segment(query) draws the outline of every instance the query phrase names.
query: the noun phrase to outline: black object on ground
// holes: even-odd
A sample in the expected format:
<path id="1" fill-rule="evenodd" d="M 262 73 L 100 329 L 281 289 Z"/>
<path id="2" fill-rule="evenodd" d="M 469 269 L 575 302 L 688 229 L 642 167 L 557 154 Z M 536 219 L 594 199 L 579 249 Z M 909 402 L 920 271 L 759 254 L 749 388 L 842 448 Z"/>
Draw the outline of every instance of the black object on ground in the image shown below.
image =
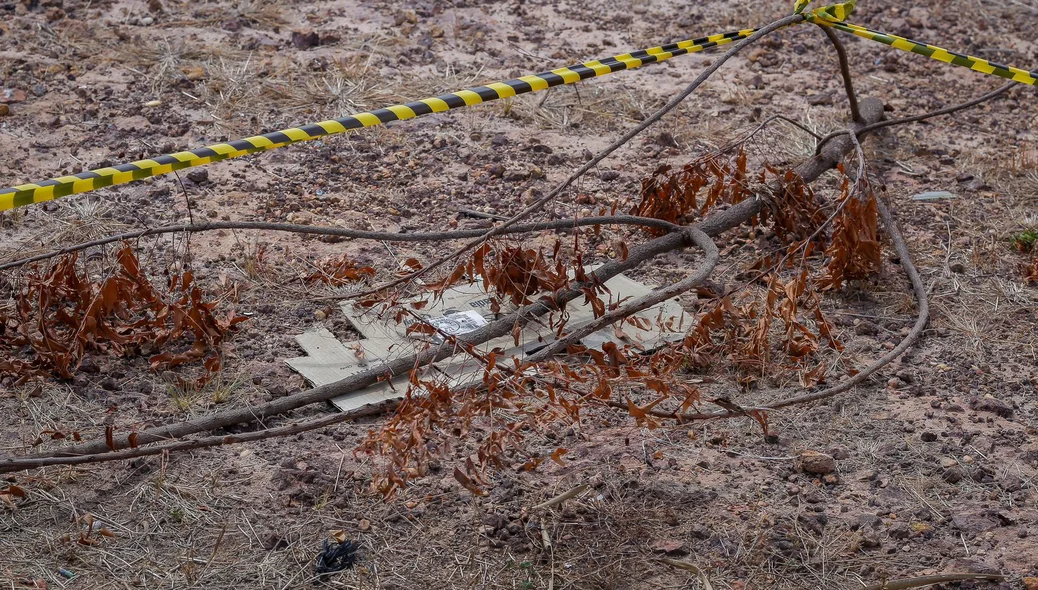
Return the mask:
<path id="1" fill-rule="evenodd" d="M 315 572 L 320 578 L 353 567 L 357 560 L 357 555 L 360 548 L 360 544 L 348 539 L 341 542 L 329 543 L 328 539 L 324 539 L 322 547 L 322 552 L 318 555 L 315 567 Z"/>

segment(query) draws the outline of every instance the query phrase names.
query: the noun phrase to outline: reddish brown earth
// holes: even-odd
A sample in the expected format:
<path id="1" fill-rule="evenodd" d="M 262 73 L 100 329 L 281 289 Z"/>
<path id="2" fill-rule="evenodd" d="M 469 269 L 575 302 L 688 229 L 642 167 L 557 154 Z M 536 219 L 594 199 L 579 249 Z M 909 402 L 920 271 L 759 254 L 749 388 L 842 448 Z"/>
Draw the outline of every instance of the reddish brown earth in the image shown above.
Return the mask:
<path id="1" fill-rule="evenodd" d="M 472 497 L 452 476 L 455 455 L 388 504 L 368 492 L 374 463 L 353 450 L 377 419 L 261 443 L 71 469 L 50 468 L 4 476 L 28 493 L 13 509 L 0 503 L 0 587 L 134 588 L 290 588 L 310 586 L 313 562 L 327 531 L 340 529 L 363 544 L 358 566 L 326 582 L 348 588 L 701 588 L 695 575 L 654 561 L 666 551 L 703 569 L 715 588 L 855 588 L 910 576 L 959 571 L 1003 573 L 1008 581 L 950 584 L 957 588 L 1024 588 L 1024 578 L 1038 576 L 1037 289 L 1021 273 L 1029 258 L 1012 248 L 1012 236 L 1038 225 L 1038 91 L 1025 86 L 970 112 L 882 133 L 865 143 L 871 174 L 904 228 L 929 292 L 933 318 L 919 345 L 867 384 L 828 402 L 771 414 L 777 444 L 767 444 L 749 419 L 641 430 L 625 415 L 596 410 L 579 427 L 559 426 L 528 439 L 533 451 L 569 447 L 565 467 L 549 462 L 533 473 L 507 469 L 491 474 L 487 497 Z M 12 101 L 0 122 L 0 184 L 12 185 L 267 131 L 671 41 L 767 22 L 790 11 L 786 1 L 672 3 L 419 1 L 406 4 L 363 0 L 326 2 L 44 0 L 0 3 L 0 78 Z M 459 209 L 513 214 L 674 94 L 717 55 L 701 54 L 564 88 L 285 149 L 157 179 L 0 214 L 0 262 L 120 231 L 174 222 L 195 218 L 284 221 L 392 231 L 485 226 Z M 177 391 L 171 373 L 150 372 L 146 358 L 89 357 L 75 380 L 23 385 L 0 382 L 0 457 L 18 456 L 60 444 L 30 445 L 43 430 L 77 431 L 97 439 L 109 415 L 121 429 L 168 422 L 281 396 L 306 386 L 282 361 L 300 354 L 293 335 L 321 326 L 351 337 L 332 307 L 334 290 L 301 282 L 321 257 L 349 252 L 388 279 L 406 257 L 430 262 L 449 248 L 324 241 L 292 235 L 227 231 L 180 237 L 142 239 L 137 252 L 153 276 L 189 265 L 207 288 L 249 318 L 225 348 L 226 365 L 216 384 L 192 396 Z M 787 114 L 823 133 L 845 124 L 846 108 L 834 57 L 819 32 L 803 26 L 745 51 L 675 112 L 577 183 L 544 216 L 587 215 L 593 207 L 636 199 L 641 179 L 662 163 L 681 163 L 739 137 L 768 114 Z M 1038 68 L 1038 5 L 1033 1 L 861 0 L 854 22 L 1030 69 Z M 859 93 L 884 99 L 895 117 L 933 110 L 988 92 L 1002 81 L 860 40 L 847 40 Z M 910 287 L 889 251 L 881 274 L 826 301 L 851 363 L 862 368 L 902 338 L 915 319 Z M 752 157 L 779 167 L 797 163 L 815 147 L 812 138 L 778 124 L 746 146 Z M 719 280 L 729 281 L 759 254 L 744 230 L 725 237 Z M 757 392 L 739 393 L 723 379 L 708 392 L 760 404 L 797 393 L 793 378 L 767 380 Z M 685 276 L 695 258 L 674 253 L 631 274 L 654 285 Z M 834 456 L 837 470 L 828 479 L 803 472 L 794 459 L 805 449 Z M 115 534 L 93 545 L 75 543 L 89 513 Z M 10 313 L 22 272 L 0 275 L 0 314 Z M 550 510 L 533 512 L 530 507 L 582 483 L 591 491 Z M 923 204 L 910 195 L 948 189 L 957 198 Z M 101 274 L 110 251 L 87 256 L 90 273 Z M 317 32 L 319 45 L 291 41 L 294 33 Z M 636 231 L 614 230 L 607 236 L 643 240 Z M 294 412 L 296 419 L 325 414 L 326 407 Z"/>

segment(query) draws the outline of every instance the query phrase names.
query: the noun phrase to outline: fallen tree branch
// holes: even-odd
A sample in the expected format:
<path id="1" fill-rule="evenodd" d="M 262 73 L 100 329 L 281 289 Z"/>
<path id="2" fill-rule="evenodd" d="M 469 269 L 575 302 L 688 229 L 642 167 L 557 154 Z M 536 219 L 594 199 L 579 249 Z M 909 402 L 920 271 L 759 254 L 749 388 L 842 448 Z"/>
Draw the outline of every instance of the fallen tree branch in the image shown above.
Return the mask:
<path id="1" fill-rule="evenodd" d="M 420 233 L 383 232 L 331 227 L 281 223 L 238 221 L 225 222 L 221 221 L 201 224 L 180 224 L 127 232 L 70 246 L 57 250 L 1 264 L 0 271 L 94 247 L 156 235 L 172 233 L 190 233 L 220 230 L 260 230 L 394 242 L 433 242 L 482 236 L 486 233 L 484 229 L 460 230 Z M 534 223 L 514 225 L 503 231 L 498 235 L 554 230 L 561 230 L 598 225 L 631 225 L 656 228 L 671 231 L 681 231 L 683 226 L 658 219 L 625 215 L 597 216 L 575 219 L 563 219 Z"/>
<path id="2" fill-rule="evenodd" d="M 140 446 L 173 439 L 284 413 L 310 404 L 322 402 L 363 389 L 389 376 L 402 374 L 418 366 L 423 366 L 453 355 L 455 351 L 449 348 L 436 348 L 381 364 L 343 380 L 252 407 L 230 410 L 181 423 L 151 428 L 136 434 L 136 444 Z M 726 210 L 715 213 L 686 231 L 667 234 L 632 248 L 626 260 L 608 262 L 591 273 L 593 282 L 559 294 L 549 303 L 536 302 L 477 330 L 459 337 L 463 342 L 474 345 L 511 333 L 515 325 L 523 326 L 534 318 L 583 295 L 582 288 L 593 287 L 660 254 L 695 244 L 692 238 L 692 228 L 708 236 L 716 236 L 749 220 L 761 212 L 766 197 L 758 196 L 743 201 Z M 838 164 L 846 153 L 855 146 L 849 137 L 835 139 L 822 153 L 807 160 L 793 171 L 807 182 L 811 182 Z M 110 450 L 104 441 L 94 441 L 36 456 L 40 458 L 98 454 L 103 455 Z M 883 112 L 882 101 L 872 98 L 860 102 L 866 122 L 879 121 Z M 113 441 L 116 449 L 130 447 L 128 437 L 118 437 Z M 12 460 L 0 461 L 0 473 L 20 469 L 7 467 Z"/>
<path id="3" fill-rule="evenodd" d="M 139 446 L 189 435 L 284 413 L 311 404 L 326 401 L 367 387 L 385 378 L 406 373 L 416 367 L 424 366 L 455 354 L 451 347 L 438 347 L 380 364 L 335 383 L 322 386 L 256 406 L 225 411 L 186 422 L 147 429 L 136 434 L 136 442 Z M 584 295 L 582 289 L 596 287 L 616 275 L 636 267 L 654 256 L 690 245 L 689 237 L 686 232 L 667 234 L 633 248 L 626 260 L 608 262 L 591 273 L 591 280 L 547 299 L 526 306 L 488 325 L 459 337 L 462 342 L 475 345 L 511 333 L 515 325 L 523 326 L 533 319 Z M 712 231 L 719 233 L 736 226 L 753 215 L 744 216 L 739 209 L 733 208 L 716 215 L 711 221 Z M 94 441 L 40 456 L 65 456 L 102 453 L 110 449 L 104 441 Z M 113 442 L 116 449 L 131 447 L 128 436 L 116 438 Z M 7 461 L 0 461 L 0 473 L 5 472 Z"/>

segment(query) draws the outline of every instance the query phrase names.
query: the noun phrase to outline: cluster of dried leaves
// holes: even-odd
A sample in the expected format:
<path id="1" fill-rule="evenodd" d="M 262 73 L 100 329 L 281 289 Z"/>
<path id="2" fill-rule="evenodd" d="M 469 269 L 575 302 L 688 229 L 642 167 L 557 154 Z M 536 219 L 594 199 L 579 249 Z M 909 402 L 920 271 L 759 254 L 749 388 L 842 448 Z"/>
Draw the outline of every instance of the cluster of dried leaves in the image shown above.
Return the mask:
<path id="1" fill-rule="evenodd" d="M 320 282 L 333 285 L 341 285 L 362 280 L 366 277 L 374 277 L 375 269 L 370 266 L 358 266 L 347 253 L 341 256 L 325 258 L 317 263 L 317 270 L 306 278 L 306 282 Z"/>
<path id="2" fill-rule="evenodd" d="M 750 389 L 763 380 L 795 375 L 800 386 L 811 388 L 825 381 L 831 367 L 824 350 L 844 350 L 822 310 L 822 294 L 878 271 L 880 260 L 876 204 L 866 186 L 844 182 L 838 204 L 827 209 L 806 184 L 793 175 L 765 167 L 755 173 L 749 173 L 746 155 L 741 151 L 729 159 L 715 154 L 674 169 L 664 165 L 643 182 L 641 200 L 630 213 L 689 224 L 716 207 L 738 203 L 770 183 L 779 188 L 775 205 L 752 222 L 755 234 L 772 232 L 782 246 L 756 260 L 756 277 L 731 293 L 715 293 L 703 303 L 694 324 L 682 341 L 647 353 L 606 344 L 602 350 L 572 347 L 565 360 L 528 365 L 496 353 L 481 356 L 462 343 L 455 344 L 484 364 L 483 382 L 453 390 L 445 380 L 412 378 L 408 395 L 397 413 L 379 429 L 371 431 L 361 450 L 385 458 L 386 472 L 375 482 L 388 497 L 412 478 L 423 475 L 458 444 L 473 445 L 459 450 L 465 457 L 454 477 L 467 488 L 479 494 L 489 467 L 535 468 L 548 458 L 562 464 L 566 449 L 558 448 L 548 457 L 527 451 L 526 438 L 560 426 L 578 425 L 586 409 L 605 406 L 624 407 L 639 426 L 655 428 L 663 417 L 685 413 L 707 401 L 727 409 L 741 411 L 756 419 L 767 434 L 767 414 L 753 409 L 744 410 L 727 398 L 706 400 L 692 375 L 733 373 L 740 386 Z M 497 305 L 523 305 L 586 279 L 579 241 L 570 250 L 557 243 L 552 252 L 488 242 L 442 280 L 428 286 L 434 297 L 458 282 L 480 280 Z M 598 285 L 584 292 L 598 317 L 606 311 Z M 548 321 L 561 335 L 566 322 L 564 308 Z"/>
<path id="3" fill-rule="evenodd" d="M 671 165 L 661 165 L 646 179 L 642 180 L 641 201 L 630 210 L 632 215 L 655 218 L 679 224 L 688 224 L 703 216 L 719 203 L 736 204 L 755 193 L 748 183 L 747 160 L 746 153 L 740 149 L 732 160 L 719 153 L 695 160 L 676 170 Z M 646 228 L 649 235 L 662 235 L 665 230 Z"/>
<path id="4" fill-rule="evenodd" d="M 16 296 L 14 316 L 0 316 L 0 349 L 5 349 L 4 360 L 0 362 L 0 375 L 11 375 L 20 382 L 50 374 L 66 379 L 72 378 L 87 353 L 122 356 L 149 354 L 152 370 L 166 369 L 201 360 L 205 371 L 195 382 L 200 388 L 221 368 L 221 345 L 234 326 L 247 319 L 232 313 L 217 314 L 217 302 L 208 302 L 189 271 L 169 277 L 167 293 L 160 293 L 146 277 L 132 248 L 125 244 L 117 253 L 117 265 L 99 281 L 92 280 L 81 266 L 76 253 L 63 257 L 46 272 L 31 272 L 24 278 L 24 286 Z M 162 350 L 176 347 L 177 351 Z"/>

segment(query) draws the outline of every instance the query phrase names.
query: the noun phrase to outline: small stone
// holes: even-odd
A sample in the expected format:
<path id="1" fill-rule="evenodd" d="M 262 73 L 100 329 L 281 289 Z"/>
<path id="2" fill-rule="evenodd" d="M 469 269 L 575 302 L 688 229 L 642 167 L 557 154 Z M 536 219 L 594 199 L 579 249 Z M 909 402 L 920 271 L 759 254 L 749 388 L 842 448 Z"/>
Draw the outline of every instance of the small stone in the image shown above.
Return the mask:
<path id="1" fill-rule="evenodd" d="M 203 80 L 206 78 L 206 74 L 205 69 L 201 66 L 184 66 L 180 68 L 186 79 L 192 82 Z"/>
<path id="2" fill-rule="evenodd" d="M 664 147 L 677 147 L 677 143 L 673 135 L 667 132 L 662 132 L 653 139 L 653 143 L 659 146 Z"/>
<path id="3" fill-rule="evenodd" d="M 142 18 L 140 22 L 144 26 L 149 26 L 153 24 L 154 22 L 154 18 L 150 16 L 147 16 Z"/>
<path id="4" fill-rule="evenodd" d="M 814 451 L 809 451 L 801 452 L 800 459 L 800 466 L 802 471 L 813 474 L 824 475 L 834 472 L 836 469 L 836 461 L 832 456 Z"/>
<path id="5" fill-rule="evenodd" d="M 599 178 L 604 181 L 611 181 L 616 180 L 620 175 L 619 171 L 608 169 L 600 172 Z"/>
<path id="6" fill-rule="evenodd" d="M 976 411 L 993 413 L 1004 418 L 1011 418 L 1014 412 L 1013 408 L 1004 402 L 988 394 L 983 397 L 984 398 L 971 400 L 971 407 Z"/>
<path id="7" fill-rule="evenodd" d="M 862 547 L 867 548 L 879 548 L 882 544 L 878 537 L 875 533 L 870 532 L 863 535 L 861 541 Z"/>
<path id="8" fill-rule="evenodd" d="M 187 178 L 191 181 L 197 184 L 203 184 L 209 181 L 209 173 L 208 169 L 204 168 L 197 168 L 187 173 Z"/>
<path id="9" fill-rule="evenodd" d="M 684 542 L 677 540 L 660 540 L 653 544 L 652 549 L 654 552 L 669 555 L 687 555 L 689 552 Z"/>
<path id="10" fill-rule="evenodd" d="M 26 93 L 24 90 L 13 88 L 8 88 L 6 89 L 0 90 L 0 104 L 5 104 L 25 101 L 27 97 Z"/>
<path id="11" fill-rule="evenodd" d="M 491 513 L 484 516 L 484 525 L 488 526 L 492 532 L 499 530 L 507 526 L 508 521 L 502 514 Z"/>
<path id="12" fill-rule="evenodd" d="M 1038 577 L 1026 577 L 1021 580 L 1025 589 L 1026 590 L 1038 590 Z"/>
<path id="13" fill-rule="evenodd" d="M 955 459 L 948 457 L 942 457 L 940 460 L 941 467 L 946 469 L 952 467 L 957 466 L 957 462 Z"/>
<path id="14" fill-rule="evenodd" d="M 903 369 L 897 372 L 896 375 L 899 379 L 908 384 L 915 382 L 915 377 L 913 373 L 907 370 Z"/>
<path id="15" fill-rule="evenodd" d="M 963 480 L 965 476 L 964 470 L 956 465 L 945 469 L 945 470 L 942 474 L 942 479 L 949 484 L 954 484 Z"/>
<path id="16" fill-rule="evenodd" d="M 310 31 L 306 33 L 296 32 L 292 32 L 291 41 L 294 47 L 298 49 L 303 50 L 316 46 L 320 44 L 320 36 L 315 32 Z"/>
<path id="17" fill-rule="evenodd" d="M 892 538 L 901 540 L 906 539 L 912 536 L 912 532 L 908 524 L 904 523 L 897 523 L 889 529 L 888 533 Z"/>
<path id="18" fill-rule="evenodd" d="M 873 514 L 861 514 L 852 527 L 855 529 L 876 529 L 882 524 L 881 518 Z"/>
<path id="19" fill-rule="evenodd" d="M 503 177 L 506 171 L 505 166 L 499 163 L 489 165 L 486 170 L 490 176 L 495 178 L 499 178 Z"/>
<path id="20" fill-rule="evenodd" d="M 0 104 L 0 117 L 9 116 L 11 112 L 9 106 L 6 104 Z"/>
<path id="21" fill-rule="evenodd" d="M 938 434 L 928 431 L 921 433 L 920 437 L 923 442 L 934 442 L 938 440 Z"/>
<path id="22" fill-rule="evenodd" d="M 827 92 L 811 95 L 807 97 L 807 103 L 812 106 L 829 105 L 833 103 L 834 91 L 829 91 Z"/>
<path id="23" fill-rule="evenodd" d="M 319 309 L 314 312 L 314 316 L 317 320 L 321 321 L 325 320 L 328 316 L 328 314 L 323 310 Z"/>

